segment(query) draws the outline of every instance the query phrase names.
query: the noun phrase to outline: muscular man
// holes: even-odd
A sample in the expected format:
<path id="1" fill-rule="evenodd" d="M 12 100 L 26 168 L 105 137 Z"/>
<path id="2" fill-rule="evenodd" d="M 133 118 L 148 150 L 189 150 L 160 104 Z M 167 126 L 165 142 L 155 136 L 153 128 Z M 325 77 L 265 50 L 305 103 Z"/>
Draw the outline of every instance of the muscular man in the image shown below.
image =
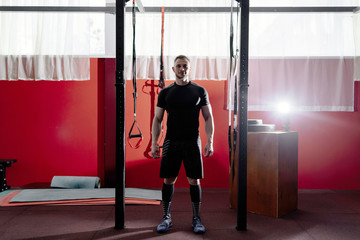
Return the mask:
<path id="1" fill-rule="evenodd" d="M 195 233 L 204 233 L 205 229 L 199 216 L 201 200 L 201 192 L 200 181 L 203 177 L 203 165 L 201 153 L 201 143 L 199 133 L 199 117 L 200 109 L 205 122 L 205 129 L 207 140 L 203 153 L 204 157 L 209 157 L 213 155 L 213 143 L 214 125 L 211 107 L 207 92 L 204 88 L 194 83 L 189 80 L 189 74 L 191 70 L 189 60 L 185 55 L 180 55 L 175 58 L 173 69 L 177 80 L 159 93 L 158 100 L 152 127 L 152 156 L 155 158 L 160 158 L 159 147 L 157 143 L 160 133 L 163 116 L 166 109 L 167 115 L 167 131 L 163 146 L 163 150 L 161 160 L 160 177 L 164 179 L 162 190 L 162 201 L 164 214 L 162 221 L 157 227 L 157 232 L 167 232 L 172 225 L 172 221 L 170 211 L 172 198 L 174 191 L 174 187 L 182 162 L 185 168 L 187 178 L 190 185 L 190 192 L 193 210 L 193 215 L 192 226 Z"/>

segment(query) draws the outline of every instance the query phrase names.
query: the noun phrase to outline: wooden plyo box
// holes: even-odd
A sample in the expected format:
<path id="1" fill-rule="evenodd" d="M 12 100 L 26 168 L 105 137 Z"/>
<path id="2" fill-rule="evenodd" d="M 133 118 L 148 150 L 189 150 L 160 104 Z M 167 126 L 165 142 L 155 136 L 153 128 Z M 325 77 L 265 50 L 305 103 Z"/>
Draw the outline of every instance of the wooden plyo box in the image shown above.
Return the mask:
<path id="1" fill-rule="evenodd" d="M 255 213 L 275 217 L 279 217 L 284 215 L 297 209 L 298 197 L 298 132 L 248 132 L 248 139 L 247 184 L 247 211 Z M 233 181 L 233 185 L 230 181 L 230 208 L 236 208 L 237 204 L 237 181 Z M 230 171 L 230 179 L 237 179 L 237 157 L 234 161 L 235 171 Z M 235 177 L 231 176 L 231 172 L 235 173 Z"/>

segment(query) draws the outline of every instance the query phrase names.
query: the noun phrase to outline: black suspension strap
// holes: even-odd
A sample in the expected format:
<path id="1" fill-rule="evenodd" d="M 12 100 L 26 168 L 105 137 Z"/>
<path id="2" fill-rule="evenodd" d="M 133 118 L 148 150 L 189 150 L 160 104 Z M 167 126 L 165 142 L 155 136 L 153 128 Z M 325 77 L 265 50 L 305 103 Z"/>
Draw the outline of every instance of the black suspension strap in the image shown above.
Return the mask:
<path id="1" fill-rule="evenodd" d="M 231 138 L 232 130 L 232 125 L 231 102 L 231 95 L 232 89 L 231 91 L 232 75 L 232 69 L 233 49 L 233 0 L 231 0 L 231 6 L 230 25 L 230 69 L 229 73 L 230 87 L 228 92 L 229 96 L 229 122 L 228 135 L 229 155 L 229 164 L 231 167 L 232 149 L 232 143 L 233 143 Z"/>
<path id="2" fill-rule="evenodd" d="M 229 74 L 230 78 L 229 101 L 230 105 L 229 110 L 229 127 L 228 131 L 229 151 L 229 156 L 230 168 L 232 163 L 232 159 L 236 150 L 237 142 L 237 101 L 238 97 L 237 90 L 237 82 L 238 74 L 237 74 L 239 54 L 238 34 L 239 22 L 239 13 L 240 5 L 238 2 L 236 9 L 237 13 L 236 17 L 237 24 L 235 33 L 236 37 L 236 53 L 234 57 L 234 36 L 233 19 L 233 15 L 234 9 L 233 4 L 234 0 L 232 0 L 231 5 L 230 28 L 230 67 Z M 232 99 L 231 93 L 232 95 L 232 89 L 234 89 L 234 95 Z M 232 115 L 231 111 L 233 105 L 233 115 Z M 232 79 L 234 79 L 234 83 L 233 85 Z M 232 123 L 232 116 L 233 118 L 233 126 Z M 232 168 L 233 171 L 236 168 Z M 232 102 L 233 99 L 233 104 L 231 104 Z M 233 128 L 233 133 L 232 131 Z"/>
<path id="3" fill-rule="evenodd" d="M 233 31 L 233 18 L 234 10 L 232 6 L 231 13 L 231 38 L 230 45 L 231 43 L 230 62 L 230 91 L 229 99 L 230 104 L 229 113 L 229 133 L 230 169 L 229 173 L 230 177 L 229 188 L 230 186 L 230 203 L 232 207 L 237 207 L 237 192 L 238 184 L 236 180 L 236 174 L 239 170 L 238 157 L 239 159 L 238 150 L 238 132 L 239 132 L 237 119 L 238 121 L 238 83 L 239 51 L 239 45 L 238 41 L 239 33 L 239 14 L 240 6 L 239 2 L 237 6 L 236 23 L 236 29 L 237 30 Z M 236 52 L 234 56 L 234 46 L 233 42 L 234 38 L 234 34 L 236 37 Z M 231 110 L 233 110 L 233 115 L 231 115 Z M 233 94 L 233 96 L 230 95 Z"/>
<path id="4" fill-rule="evenodd" d="M 238 70 L 239 50 L 238 31 L 236 31 L 236 53 L 232 60 L 234 62 L 233 67 L 231 70 L 234 77 L 234 105 L 233 114 L 234 118 L 233 125 L 233 150 L 234 154 L 235 154 L 237 146 L 238 124 L 237 116 L 238 110 L 238 73 L 237 75 Z M 239 29 L 239 13 L 240 5 L 241 4 L 237 3 L 237 28 L 235 29 Z M 233 167 L 232 170 L 233 172 L 233 176 L 235 176 L 235 167 Z M 235 163 L 235 159 L 234 158 L 233 164 Z"/>
<path id="5" fill-rule="evenodd" d="M 160 64 L 160 72 L 159 85 L 158 85 L 160 89 L 164 88 L 165 86 L 164 75 L 164 71 L 163 54 L 164 36 L 164 14 L 165 10 L 164 7 L 161 7 L 162 19 L 161 36 L 161 47 Z"/>
<path id="6" fill-rule="evenodd" d="M 136 26 L 136 21 L 135 4 L 135 0 L 133 0 L 132 14 L 133 26 L 133 48 L 132 69 L 132 80 L 134 92 L 133 91 L 134 107 L 134 121 L 130 129 L 128 136 L 128 142 L 131 147 L 135 149 L 137 149 L 141 144 L 143 140 L 142 132 L 141 131 L 136 119 L 136 106 L 137 94 L 136 73 L 136 46 L 135 42 L 136 32 L 135 34 Z M 134 145 L 132 144 L 130 140 L 134 138 L 139 138 L 138 142 Z"/>

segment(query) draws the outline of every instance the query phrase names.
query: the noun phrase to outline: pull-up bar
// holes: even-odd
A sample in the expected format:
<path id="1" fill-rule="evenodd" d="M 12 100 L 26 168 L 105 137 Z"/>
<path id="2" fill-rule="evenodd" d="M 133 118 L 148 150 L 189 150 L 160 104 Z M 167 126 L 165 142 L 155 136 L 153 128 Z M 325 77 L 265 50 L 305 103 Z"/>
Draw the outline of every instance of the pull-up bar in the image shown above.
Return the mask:
<path id="1" fill-rule="evenodd" d="M 333 6 L 335 7 L 249 7 L 249 12 L 259 13 L 263 12 L 264 13 L 269 13 L 273 12 L 277 13 L 287 13 L 291 12 L 295 13 L 300 12 L 355 12 L 357 6 L 341 7 Z M 231 7 L 166 7 L 164 12 L 173 13 L 218 13 L 231 12 Z M 144 7 L 143 9 L 145 13 L 152 13 L 161 12 L 161 7 Z M 126 12 L 131 12 L 131 8 L 126 7 Z"/>
<path id="2" fill-rule="evenodd" d="M 102 13 L 115 14 L 116 12 L 116 7 L 111 6 L 99 7 L 84 7 L 68 6 L 70 7 L 62 6 L 0 6 L 0 11 L 10 11 L 15 12 L 19 11 L 24 12 L 86 12 Z M 305 13 L 314 12 L 312 13 L 339 12 L 355 12 L 359 11 L 359 6 L 350 6 L 344 7 L 338 6 L 322 7 L 318 7 L 312 6 L 314 7 L 249 7 L 249 11 L 253 13 L 298 13 L 300 12 Z M 231 7 L 166 7 L 164 12 L 173 13 L 218 13 L 231 12 Z M 161 13 L 161 7 L 143 7 L 139 0 L 137 2 L 137 11 L 145 13 Z M 132 11 L 131 7 L 125 7 L 125 12 L 130 12 Z"/>

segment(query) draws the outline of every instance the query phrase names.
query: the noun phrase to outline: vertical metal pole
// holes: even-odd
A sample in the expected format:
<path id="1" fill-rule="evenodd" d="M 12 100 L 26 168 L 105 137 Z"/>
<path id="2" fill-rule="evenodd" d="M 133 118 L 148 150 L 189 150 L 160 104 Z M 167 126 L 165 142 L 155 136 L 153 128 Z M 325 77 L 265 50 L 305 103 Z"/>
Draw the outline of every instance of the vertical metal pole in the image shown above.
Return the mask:
<path id="1" fill-rule="evenodd" d="M 238 139 L 239 146 L 238 151 L 238 188 L 237 211 L 237 223 L 236 230 L 247 230 L 247 140 L 248 128 L 247 124 L 248 98 L 248 49 L 249 27 L 249 0 L 241 0 L 241 33 L 240 44 L 241 48 L 240 55 L 240 83 L 239 90 L 240 88 L 238 111 L 239 116 L 238 121 L 239 132 Z"/>
<path id="2" fill-rule="evenodd" d="M 116 71 L 115 75 L 116 99 L 116 148 L 115 152 L 116 176 L 115 207 L 115 229 L 124 229 L 125 207 L 124 195 L 125 189 L 125 82 L 124 76 L 125 42 L 125 5 L 127 0 L 116 0 Z"/>

